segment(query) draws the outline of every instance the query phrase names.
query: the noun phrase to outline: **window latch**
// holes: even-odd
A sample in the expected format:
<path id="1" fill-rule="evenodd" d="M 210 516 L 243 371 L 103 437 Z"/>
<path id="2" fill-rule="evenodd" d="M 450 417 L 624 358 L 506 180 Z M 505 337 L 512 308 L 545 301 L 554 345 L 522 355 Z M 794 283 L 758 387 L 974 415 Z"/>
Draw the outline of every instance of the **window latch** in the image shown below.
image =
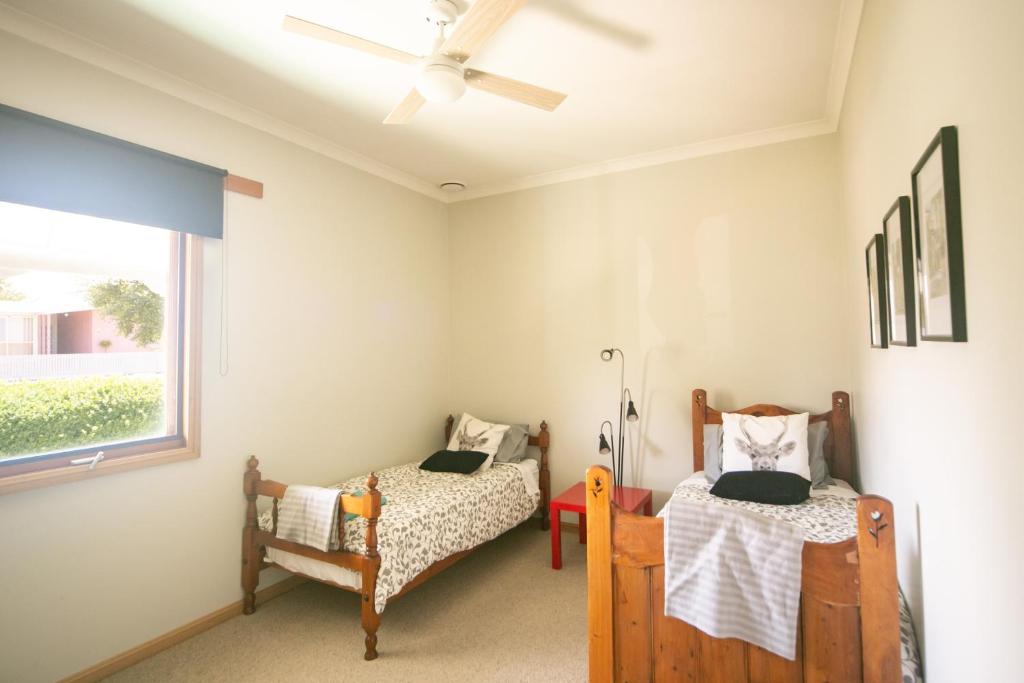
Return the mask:
<path id="1" fill-rule="evenodd" d="M 69 460 L 71 465 L 82 465 L 89 464 L 88 468 L 90 471 L 95 469 L 96 465 L 100 462 L 104 460 L 104 451 L 98 451 L 94 456 Z"/>

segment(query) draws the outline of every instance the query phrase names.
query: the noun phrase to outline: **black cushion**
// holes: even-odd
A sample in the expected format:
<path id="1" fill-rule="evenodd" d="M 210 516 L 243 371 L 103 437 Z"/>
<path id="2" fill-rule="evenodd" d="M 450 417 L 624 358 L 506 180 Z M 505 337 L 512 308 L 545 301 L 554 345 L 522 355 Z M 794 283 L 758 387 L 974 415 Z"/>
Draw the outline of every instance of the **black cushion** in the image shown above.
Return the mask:
<path id="1" fill-rule="evenodd" d="M 477 470 L 489 456 L 485 453 L 476 451 L 456 451 L 442 450 L 435 453 L 420 464 L 419 469 L 436 472 L 447 472 L 469 474 Z"/>
<path id="2" fill-rule="evenodd" d="M 722 474 L 710 491 L 714 496 L 735 500 L 784 505 L 798 504 L 808 499 L 811 482 L 794 473 L 771 471 L 737 471 Z"/>

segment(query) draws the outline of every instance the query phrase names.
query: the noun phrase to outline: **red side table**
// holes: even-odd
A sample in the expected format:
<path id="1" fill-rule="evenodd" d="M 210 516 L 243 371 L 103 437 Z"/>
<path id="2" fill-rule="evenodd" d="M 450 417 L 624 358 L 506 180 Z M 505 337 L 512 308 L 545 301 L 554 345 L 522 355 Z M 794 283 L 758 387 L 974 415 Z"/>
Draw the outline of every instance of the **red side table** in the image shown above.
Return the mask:
<path id="1" fill-rule="evenodd" d="M 552 558 L 552 568 L 557 570 L 562 568 L 561 553 L 560 512 L 563 511 L 579 513 L 579 543 L 586 543 L 586 495 L 585 482 L 578 482 L 555 498 L 550 503 Z M 642 509 L 645 516 L 652 516 L 652 489 L 623 487 L 616 487 L 613 500 L 621 508 L 633 514 Z"/>

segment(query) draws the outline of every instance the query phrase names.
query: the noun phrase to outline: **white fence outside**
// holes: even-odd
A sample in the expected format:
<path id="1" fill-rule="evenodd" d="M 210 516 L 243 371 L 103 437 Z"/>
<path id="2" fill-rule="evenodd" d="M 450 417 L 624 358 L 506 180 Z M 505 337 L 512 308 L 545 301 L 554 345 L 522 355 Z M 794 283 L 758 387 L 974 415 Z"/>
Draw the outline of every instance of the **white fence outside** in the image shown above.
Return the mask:
<path id="1" fill-rule="evenodd" d="M 0 356 L 0 381 L 26 380 L 93 375 L 122 375 L 163 373 L 165 368 L 165 352 L 130 352 L 120 353 L 27 355 Z"/>

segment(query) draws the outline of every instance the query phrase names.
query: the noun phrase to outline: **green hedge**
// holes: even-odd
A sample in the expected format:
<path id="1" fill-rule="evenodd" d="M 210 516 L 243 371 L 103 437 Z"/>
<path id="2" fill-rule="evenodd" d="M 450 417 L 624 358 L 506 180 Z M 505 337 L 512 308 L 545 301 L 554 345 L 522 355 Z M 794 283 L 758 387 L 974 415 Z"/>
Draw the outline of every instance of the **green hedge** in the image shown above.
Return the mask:
<path id="1" fill-rule="evenodd" d="M 159 428 L 164 418 L 164 387 L 162 378 L 146 377 L 79 377 L 8 383 L 0 383 L 0 458 L 85 446 L 151 435 Z"/>

